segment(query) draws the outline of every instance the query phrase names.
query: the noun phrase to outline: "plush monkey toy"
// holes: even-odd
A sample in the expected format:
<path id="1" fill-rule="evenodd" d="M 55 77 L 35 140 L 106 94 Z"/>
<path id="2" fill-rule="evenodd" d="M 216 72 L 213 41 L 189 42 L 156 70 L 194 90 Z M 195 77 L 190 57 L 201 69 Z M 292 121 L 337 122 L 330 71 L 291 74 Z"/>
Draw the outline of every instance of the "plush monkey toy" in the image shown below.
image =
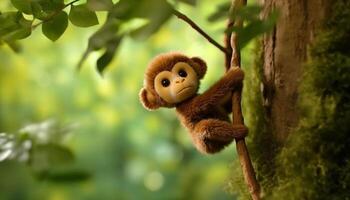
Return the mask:
<path id="1" fill-rule="evenodd" d="M 229 120 L 228 113 L 224 108 L 222 104 L 223 99 L 234 90 L 241 88 L 244 75 L 243 71 L 237 67 L 231 69 L 218 81 L 206 91 L 202 94 L 197 94 L 200 81 L 206 73 L 207 67 L 205 62 L 201 59 L 197 57 L 190 58 L 180 53 L 167 53 L 156 56 L 150 63 L 145 72 L 144 87 L 140 92 L 140 100 L 145 108 L 150 110 L 154 110 L 160 107 L 175 107 L 178 116 L 183 125 L 188 129 L 194 144 L 199 151 L 203 153 L 215 153 L 221 150 L 235 139 L 240 139 L 246 137 L 248 130 L 244 125 L 232 125 Z"/>

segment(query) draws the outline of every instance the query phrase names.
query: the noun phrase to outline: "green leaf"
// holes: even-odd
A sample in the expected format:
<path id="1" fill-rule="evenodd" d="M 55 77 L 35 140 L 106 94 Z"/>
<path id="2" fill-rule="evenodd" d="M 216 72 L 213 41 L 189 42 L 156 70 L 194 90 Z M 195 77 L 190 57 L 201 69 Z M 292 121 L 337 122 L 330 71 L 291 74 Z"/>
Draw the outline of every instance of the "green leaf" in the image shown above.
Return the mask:
<path id="1" fill-rule="evenodd" d="M 72 7 L 69 14 L 69 19 L 72 23 L 73 24 L 80 27 L 87 27 L 95 25 L 99 24 L 98 23 L 98 19 L 95 12 L 89 10 L 86 4 L 81 4 L 83 5 L 73 6 Z"/>
<path id="2" fill-rule="evenodd" d="M 77 68 L 79 69 L 82 65 L 85 60 L 89 55 L 92 51 L 96 51 L 99 50 L 104 47 L 111 41 L 115 38 L 120 36 L 115 35 L 118 33 L 120 25 L 120 20 L 109 18 L 103 26 L 89 38 L 88 47 L 84 53 L 78 64 Z"/>
<path id="3" fill-rule="evenodd" d="M 226 20 L 229 16 L 234 20 L 237 18 L 241 20 L 254 20 L 259 19 L 259 15 L 262 10 L 262 6 L 256 5 L 251 5 L 243 7 L 238 8 L 234 8 L 231 14 L 230 13 L 230 2 L 226 2 L 226 3 L 219 5 L 215 12 L 211 14 L 208 18 L 208 21 L 213 22 L 218 21 L 223 19 Z"/>
<path id="4" fill-rule="evenodd" d="M 156 32 L 169 20 L 173 13 L 173 8 L 167 1 L 161 0 L 142 0 L 134 10 L 134 18 L 141 18 L 148 19 L 149 23 L 142 27 L 136 30 L 131 33 L 131 36 L 138 38 L 144 39 L 150 36 Z"/>
<path id="5" fill-rule="evenodd" d="M 231 7 L 231 2 L 226 2 L 218 6 L 215 12 L 211 14 L 208 18 L 208 21 L 213 22 L 217 21 L 223 18 L 227 19 L 229 13 L 230 5 Z"/>
<path id="6" fill-rule="evenodd" d="M 251 5 L 249 6 L 242 7 L 239 9 L 235 9 L 231 15 L 234 18 L 232 19 L 238 18 L 242 20 L 255 20 L 259 19 L 259 15 L 263 8 L 262 6 L 256 5 Z"/>
<path id="7" fill-rule="evenodd" d="M 87 0 L 87 5 L 90 10 L 95 11 L 109 11 L 113 6 L 113 1 L 111 0 Z"/>
<path id="8" fill-rule="evenodd" d="M 107 44 L 107 47 L 105 52 L 97 61 L 97 68 L 98 72 L 102 75 L 105 69 L 112 60 L 113 59 L 117 49 L 122 39 L 122 37 L 119 37 L 114 39 Z"/>
<path id="9" fill-rule="evenodd" d="M 114 5 L 112 9 L 108 14 L 108 18 L 110 19 L 115 18 L 125 20 L 127 20 L 133 17 L 133 10 L 139 5 L 137 0 L 120 0 L 119 2 Z M 144 0 L 139 0 L 142 1 Z"/>
<path id="10" fill-rule="evenodd" d="M 57 170 L 51 170 L 46 174 L 45 178 L 50 181 L 56 182 L 57 183 L 76 182 L 84 181 L 90 178 L 91 176 L 91 174 L 81 169 L 67 169 L 59 170 L 55 169 Z"/>
<path id="11" fill-rule="evenodd" d="M 19 23 L 18 25 L 19 18 L 23 17 L 21 13 L 19 12 L 7 12 L 5 13 L 0 13 L 0 37 L 1 37 L 13 31 L 14 31 L 20 27 Z"/>
<path id="12" fill-rule="evenodd" d="M 32 149 L 31 156 L 30 164 L 34 171 L 38 172 L 43 171 L 47 171 L 53 168 L 55 168 L 59 166 L 66 165 L 70 163 L 74 160 L 74 156 L 72 152 L 67 148 L 57 144 L 45 144 L 43 145 L 37 145 Z"/>
<path id="13" fill-rule="evenodd" d="M 15 41 L 6 41 L 7 45 L 16 53 L 22 52 L 21 51 L 22 49 L 20 45 Z"/>
<path id="14" fill-rule="evenodd" d="M 32 14 L 31 4 L 31 0 L 11 0 L 12 5 L 20 11 L 26 14 Z"/>
<path id="15" fill-rule="evenodd" d="M 45 36 L 49 39 L 53 41 L 56 41 L 65 31 L 68 25 L 68 16 L 66 12 L 62 11 L 59 13 L 50 20 L 43 23 L 42 27 L 42 31 Z"/>
<path id="16" fill-rule="evenodd" d="M 142 1 L 138 1 L 138 6 L 135 7 L 133 11 L 133 17 L 146 18 L 146 19 L 155 20 L 160 17 L 165 16 L 171 15 L 172 13 L 172 5 L 167 2 L 168 1 L 162 0 L 140 0 Z"/>
<path id="17" fill-rule="evenodd" d="M 146 19 L 138 18 L 133 18 L 133 19 L 125 21 L 122 22 L 120 26 L 118 32 L 118 34 L 124 35 L 128 34 L 133 31 L 137 30 L 143 27 L 149 23 L 150 23 L 150 21 Z"/>
<path id="18" fill-rule="evenodd" d="M 96 33 L 95 33 L 89 38 L 89 42 L 88 47 L 89 48 L 93 50 L 99 50 L 108 44 L 109 41 L 113 40 L 118 32 L 120 27 L 120 23 L 118 20 L 114 19 L 107 21 Z"/>
<path id="19" fill-rule="evenodd" d="M 44 12 L 49 13 L 47 14 L 51 14 L 53 13 L 58 11 L 56 10 L 60 10 L 64 8 L 64 0 L 36 0 L 33 2 L 38 2 L 41 6 Z"/>
<path id="20" fill-rule="evenodd" d="M 28 27 L 22 27 L 2 37 L 3 40 L 7 41 L 18 40 L 23 39 L 31 35 L 31 26 L 26 26 Z"/>
<path id="21" fill-rule="evenodd" d="M 0 30 L 0 38 L 5 41 L 10 41 L 22 39 L 28 37 L 31 33 L 31 29 L 32 21 L 26 20 L 20 12 L 8 12 L 10 13 L 5 13 L 0 15 L 0 25 L 1 23 Z"/>
<path id="22" fill-rule="evenodd" d="M 138 18 L 149 19 L 150 21 L 157 20 L 157 18 L 161 17 L 165 15 L 171 15 L 172 13 L 172 5 L 167 2 L 168 1 L 162 0 L 120 0 L 118 3 L 113 6 L 113 8 L 109 14 L 109 18 L 116 18 L 124 20 L 128 20 L 134 18 Z"/>
<path id="23" fill-rule="evenodd" d="M 268 32 L 272 30 L 274 27 L 277 21 L 278 17 L 278 12 L 274 11 L 267 17 L 268 18 L 264 20 L 256 19 L 258 20 L 253 20 L 245 26 L 239 28 L 235 27 L 231 30 L 237 32 L 238 36 L 238 45 L 240 49 L 246 46 L 248 43 L 250 41 L 256 37 L 260 35 Z"/>
<path id="24" fill-rule="evenodd" d="M 44 11 L 41 5 L 38 2 L 34 2 L 31 4 L 32 12 L 35 18 L 42 20 L 45 20 L 49 18 L 49 14 L 45 12 Z"/>

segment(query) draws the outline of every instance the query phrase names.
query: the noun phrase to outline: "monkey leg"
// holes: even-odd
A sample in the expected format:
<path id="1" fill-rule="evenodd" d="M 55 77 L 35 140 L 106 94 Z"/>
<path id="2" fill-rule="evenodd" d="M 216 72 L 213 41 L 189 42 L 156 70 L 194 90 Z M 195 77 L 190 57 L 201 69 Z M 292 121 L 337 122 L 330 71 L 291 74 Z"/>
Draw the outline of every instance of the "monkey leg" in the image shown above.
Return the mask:
<path id="1" fill-rule="evenodd" d="M 206 119 L 202 120 L 196 124 L 194 130 L 192 134 L 192 140 L 194 141 L 195 145 L 199 151 L 206 153 L 215 153 L 221 150 L 226 146 L 230 144 L 234 138 L 240 139 L 246 137 L 248 130 L 244 125 L 235 125 L 235 126 L 228 122 L 215 119 Z"/>

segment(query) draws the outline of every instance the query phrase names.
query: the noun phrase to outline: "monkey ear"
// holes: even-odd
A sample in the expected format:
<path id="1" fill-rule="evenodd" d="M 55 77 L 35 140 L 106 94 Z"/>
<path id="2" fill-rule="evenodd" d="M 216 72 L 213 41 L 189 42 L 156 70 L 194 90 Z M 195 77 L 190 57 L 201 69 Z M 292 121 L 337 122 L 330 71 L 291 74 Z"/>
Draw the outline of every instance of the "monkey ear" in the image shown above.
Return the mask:
<path id="1" fill-rule="evenodd" d="M 203 78 L 205 74 L 207 69 L 207 65 L 206 65 L 205 61 L 198 57 L 192 57 L 191 59 L 195 64 L 195 66 L 194 67 L 198 75 L 198 78 L 201 79 Z"/>
<path id="2" fill-rule="evenodd" d="M 150 110 L 154 110 L 159 108 L 160 106 L 157 102 L 156 96 L 147 90 L 148 89 L 142 88 L 139 94 L 139 97 L 142 104 L 146 109 Z"/>

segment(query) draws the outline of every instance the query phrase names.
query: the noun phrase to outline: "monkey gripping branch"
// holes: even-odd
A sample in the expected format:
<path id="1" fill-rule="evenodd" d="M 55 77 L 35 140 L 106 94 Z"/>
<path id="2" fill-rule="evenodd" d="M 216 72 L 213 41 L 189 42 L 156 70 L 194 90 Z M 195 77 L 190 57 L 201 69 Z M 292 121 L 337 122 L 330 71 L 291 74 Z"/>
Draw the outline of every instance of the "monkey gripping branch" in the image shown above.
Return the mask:
<path id="1" fill-rule="evenodd" d="M 196 148 L 203 153 L 217 153 L 236 139 L 236 146 L 244 177 L 250 191 L 251 195 L 254 200 L 260 199 L 260 187 L 255 177 L 255 174 L 244 139 L 248 132 L 248 130 L 244 125 L 241 109 L 241 94 L 243 83 L 244 74 L 240 67 L 240 51 L 238 47 L 238 37 L 237 33 L 226 32 L 226 47 L 223 47 L 209 36 L 190 19 L 186 16 L 178 11 L 174 10 L 175 15 L 186 22 L 220 50 L 225 53 L 226 65 L 227 72 L 224 76 L 206 91 L 202 94 L 198 94 L 199 82 L 205 74 L 207 69 L 206 63 L 201 59 L 197 57 L 191 58 L 180 53 L 168 53 L 159 55 L 151 61 L 146 70 L 145 74 L 144 87 L 140 92 L 140 101 L 146 109 L 154 110 L 160 107 L 175 107 L 178 116 L 182 124 L 189 131 L 192 140 Z M 235 22 L 230 16 L 227 29 L 238 28 L 242 27 L 243 21 L 238 19 Z M 241 1 L 237 0 L 232 2 L 230 9 L 230 14 L 239 7 L 246 5 L 246 1 Z M 232 110 L 233 124 L 231 124 L 228 115 Z M 225 107 L 232 98 L 232 109 Z"/>

